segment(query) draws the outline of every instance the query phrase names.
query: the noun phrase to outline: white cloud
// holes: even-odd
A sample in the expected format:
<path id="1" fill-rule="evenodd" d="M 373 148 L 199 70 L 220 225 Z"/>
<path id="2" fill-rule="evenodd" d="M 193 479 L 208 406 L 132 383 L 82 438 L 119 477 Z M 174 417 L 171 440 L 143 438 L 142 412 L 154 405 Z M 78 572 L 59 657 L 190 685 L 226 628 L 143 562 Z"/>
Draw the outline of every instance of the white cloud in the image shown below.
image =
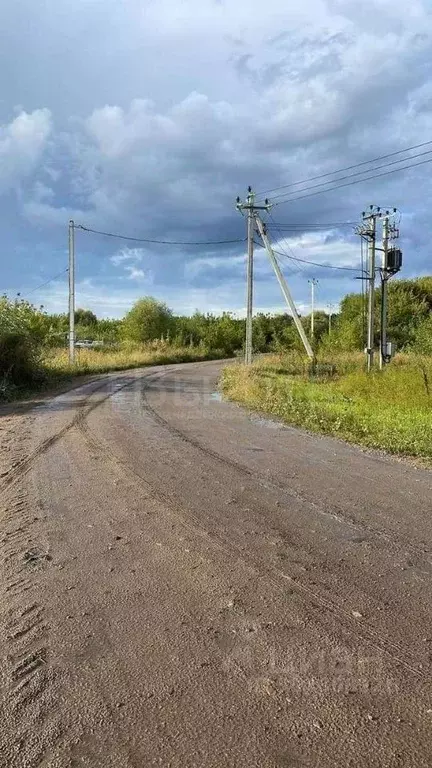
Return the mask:
<path id="1" fill-rule="evenodd" d="M 358 242 L 348 241 L 340 236 L 338 232 L 333 230 L 318 232 L 304 232 L 298 236 L 285 238 L 277 241 L 275 245 L 275 249 L 281 249 L 290 255 L 298 258 L 315 262 L 319 264 L 329 264 L 336 265 L 340 267 L 357 267 L 359 260 L 359 249 Z"/>
<path id="2" fill-rule="evenodd" d="M 144 250 L 139 248 L 123 248 L 110 257 L 110 261 L 111 261 L 113 265 L 118 266 L 126 262 L 131 261 L 140 262 L 142 259 L 144 254 Z"/>
<path id="3" fill-rule="evenodd" d="M 33 173 L 39 162 L 45 148 L 52 129 L 51 114 L 48 109 L 36 109 L 31 114 L 21 110 L 19 115 L 10 122 L 0 126 L 0 192 L 16 186 L 24 179 Z"/>
<path id="4" fill-rule="evenodd" d="M 125 268 L 128 273 L 128 279 L 133 280 L 141 280 L 145 278 L 146 274 L 143 269 L 137 269 L 136 267 L 132 266 L 126 266 Z"/>

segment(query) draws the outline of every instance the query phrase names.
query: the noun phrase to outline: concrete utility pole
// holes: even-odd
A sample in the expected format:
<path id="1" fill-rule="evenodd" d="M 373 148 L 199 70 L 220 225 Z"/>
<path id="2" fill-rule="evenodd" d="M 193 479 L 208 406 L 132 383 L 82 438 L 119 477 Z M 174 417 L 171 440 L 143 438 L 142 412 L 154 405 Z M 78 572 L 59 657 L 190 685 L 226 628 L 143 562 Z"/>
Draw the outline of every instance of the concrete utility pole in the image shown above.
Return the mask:
<path id="1" fill-rule="evenodd" d="M 314 353 L 305 332 L 290 292 L 286 281 L 280 269 L 279 265 L 272 249 L 266 232 L 265 227 L 258 214 L 255 214 L 255 219 L 258 229 L 267 251 L 270 260 L 281 288 L 283 294 L 290 309 L 295 324 L 308 356 L 313 362 L 315 359 Z"/>
<path id="2" fill-rule="evenodd" d="M 376 267 L 375 262 L 376 250 L 382 250 L 383 258 L 381 273 L 381 299 L 380 350 L 380 368 L 387 362 L 387 281 L 391 275 L 399 271 L 402 264 L 402 252 L 398 249 L 391 249 L 393 263 L 389 264 L 389 237 L 399 237 L 399 232 L 395 225 L 389 223 L 390 211 L 383 212 L 379 206 L 371 205 L 369 211 L 362 214 L 363 223 L 355 232 L 368 241 L 368 281 L 369 285 L 368 298 L 367 346 L 366 351 L 368 372 L 372 371 L 374 355 L 375 307 L 375 277 Z M 383 249 L 376 249 L 377 219 L 383 220 Z M 394 208 L 393 215 L 398 210 Z"/>
<path id="3" fill-rule="evenodd" d="M 247 271 L 247 305 L 246 326 L 245 349 L 245 364 L 249 365 L 252 363 L 253 343 L 253 328 L 252 324 L 253 316 L 253 269 L 254 243 L 253 239 L 254 235 L 255 213 L 260 210 L 270 210 L 270 206 L 267 199 L 264 206 L 255 206 L 255 195 L 249 186 L 246 201 L 243 204 L 238 196 L 236 206 L 240 212 L 247 211 L 247 236 L 248 248 Z"/>
<path id="4" fill-rule="evenodd" d="M 368 313 L 366 354 L 367 358 L 367 368 L 368 372 L 372 371 L 374 354 L 375 306 L 375 261 L 376 239 L 376 220 L 381 217 L 380 207 L 371 205 L 369 211 L 362 214 L 363 223 L 357 230 L 357 234 L 367 240 L 368 244 Z"/>
<path id="5" fill-rule="evenodd" d="M 380 271 L 381 277 L 381 314 L 380 337 L 380 368 L 382 369 L 390 360 L 393 352 L 389 352 L 387 340 L 387 316 L 388 294 L 388 281 L 392 275 L 396 274 L 402 268 L 402 252 L 396 247 L 389 248 L 389 241 L 399 238 L 399 230 L 393 219 L 398 210 L 394 207 L 392 214 L 388 209 L 383 220 L 382 245 L 382 267 Z"/>
<path id="6" fill-rule="evenodd" d="M 373 367 L 374 347 L 374 327 L 375 299 L 375 258 L 376 236 L 376 219 L 373 215 L 370 219 L 370 230 L 368 246 L 368 268 L 369 282 L 368 305 L 367 345 L 367 367 L 369 373 Z"/>
<path id="7" fill-rule="evenodd" d="M 388 255 L 389 233 L 389 218 L 387 214 L 383 221 L 382 246 L 382 260 L 381 283 L 381 314 L 380 337 L 380 368 L 382 370 L 387 360 L 387 284 L 389 275 L 387 270 L 388 268 Z"/>
<path id="8" fill-rule="evenodd" d="M 72 365 L 75 360 L 75 258 L 74 235 L 75 225 L 73 220 L 69 220 L 69 225 L 69 305 L 69 361 Z"/>
<path id="9" fill-rule="evenodd" d="M 330 303 L 328 303 L 327 306 L 329 310 L 328 321 L 328 330 L 329 336 L 331 335 L 332 327 L 332 310 L 334 305 Z"/>
<path id="10" fill-rule="evenodd" d="M 318 280 L 314 278 L 310 279 L 312 280 L 308 280 L 308 282 L 311 286 L 311 320 L 310 331 L 311 341 L 313 344 L 314 338 L 314 324 L 315 302 L 315 286 L 318 285 Z"/>
<path id="11" fill-rule="evenodd" d="M 247 199 L 248 206 L 247 219 L 247 240 L 248 246 L 247 269 L 247 304 L 246 327 L 245 350 L 245 363 L 248 365 L 252 363 L 252 354 L 253 350 L 252 341 L 253 301 L 253 268 L 254 244 L 253 239 L 254 227 L 253 206 L 255 197 L 250 189 Z"/>

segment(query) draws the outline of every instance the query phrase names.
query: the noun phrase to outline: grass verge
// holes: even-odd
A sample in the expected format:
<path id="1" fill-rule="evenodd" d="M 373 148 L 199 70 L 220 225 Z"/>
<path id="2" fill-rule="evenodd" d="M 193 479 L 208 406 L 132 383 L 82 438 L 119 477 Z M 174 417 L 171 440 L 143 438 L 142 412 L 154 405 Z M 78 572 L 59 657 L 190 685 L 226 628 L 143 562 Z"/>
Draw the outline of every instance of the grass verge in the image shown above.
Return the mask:
<path id="1" fill-rule="evenodd" d="M 221 382 L 223 391 L 228 398 L 257 410 L 277 416 L 287 423 L 339 438 L 371 448 L 381 449 L 394 454 L 425 458 L 429 463 L 432 459 L 432 359 L 409 356 L 399 356 L 383 371 L 377 371 L 369 375 L 364 372 L 359 358 L 344 358 L 331 364 L 318 365 L 317 374 L 311 379 L 302 362 L 295 358 L 275 356 L 255 362 L 252 366 L 233 365 L 224 369 Z"/>

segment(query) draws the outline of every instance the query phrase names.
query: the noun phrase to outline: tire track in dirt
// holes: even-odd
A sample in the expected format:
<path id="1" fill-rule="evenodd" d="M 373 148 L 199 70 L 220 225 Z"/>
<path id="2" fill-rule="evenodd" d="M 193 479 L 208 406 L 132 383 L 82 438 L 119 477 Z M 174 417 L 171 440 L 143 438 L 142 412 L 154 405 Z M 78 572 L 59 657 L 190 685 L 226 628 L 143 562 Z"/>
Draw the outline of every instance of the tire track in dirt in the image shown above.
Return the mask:
<path id="1" fill-rule="evenodd" d="M 279 491 L 291 498 L 304 504 L 319 514 L 361 529 L 372 537 L 381 539 L 386 543 L 409 552 L 421 558 L 431 553 L 426 547 L 420 547 L 410 542 L 408 546 L 406 541 L 400 542 L 395 535 L 379 528 L 370 526 L 365 521 L 360 521 L 340 510 L 336 512 L 320 505 L 271 476 L 261 474 L 257 469 L 252 470 L 242 463 L 226 457 L 201 443 L 166 420 L 149 402 L 145 390 L 143 390 L 143 397 L 146 411 L 153 417 L 154 421 L 171 433 L 172 435 L 185 442 L 219 462 L 236 470 L 246 476 L 258 479 L 263 488 L 269 487 Z"/>
<path id="2" fill-rule="evenodd" d="M 87 421 L 88 413 L 79 413 L 76 425 L 92 449 L 98 452 L 104 460 L 119 467 L 131 477 L 135 477 L 139 485 L 144 485 L 154 498 L 163 503 L 170 514 L 193 533 L 224 552 L 237 558 L 243 565 L 254 570 L 258 577 L 264 578 L 280 591 L 286 592 L 287 584 L 312 608 L 318 606 L 337 618 L 343 625 L 350 635 L 358 638 L 376 650 L 386 655 L 392 662 L 401 666 L 418 678 L 428 680 L 429 676 L 422 668 L 422 660 L 418 659 L 400 644 L 383 639 L 381 633 L 362 620 L 361 628 L 357 619 L 348 611 L 319 591 L 303 583 L 295 576 L 275 567 L 268 567 L 260 560 L 250 555 L 246 558 L 243 548 L 238 547 L 232 540 L 228 542 L 221 532 L 209 531 L 203 527 L 197 516 L 188 509 L 184 508 L 178 498 L 153 486 L 149 481 L 126 462 L 115 454 L 104 441 L 94 435 Z M 196 448 L 226 464 L 242 474 L 252 474 L 250 470 L 239 463 L 223 457 L 209 449 L 202 447 L 198 441 L 189 438 L 167 422 L 150 407 L 150 412 L 155 414 L 156 421 L 169 428 L 175 435 L 187 440 Z M 160 373 L 159 378 L 168 375 L 171 371 Z"/>
<path id="3" fill-rule="evenodd" d="M 77 414 L 75 417 L 59 431 L 40 443 L 30 454 L 18 460 L 7 470 L 3 473 L 0 485 L 0 495 L 17 480 L 27 473 L 32 466 L 36 459 L 48 451 L 50 447 L 67 434 L 69 430 L 73 428 L 76 422 Z M 87 396 L 77 408 L 85 408 L 86 404 L 91 397 L 106 386 L 107 383 L 112 384 L 119 379 L 109 380 L 105 380 Z M 115 393 L 110 392 L 107 396 L 89 408 L 89 412 L 102 403 L 106 399 L 112 396 Z M 123 386 L 130 386 L 129 382 Z"/>
<path id="4" fill-rule="evenodd" d="M 2 683 L 2 721 L 5 732 L 16 732 L 15 751 L 5 744 L 8 768 L 16 766 L 37 765 L 44 753 L 39 748 L 41 736 L 43 741 L 51 740 L 56 729 L 54 711 L 49 691 L 51 673 L 47 666 L 49 651 L 49 628 L 43 608 L 38 601 L 38 581 L 51 559 L 46 545 L 41 544 L 38 532 L 39 517 L 26 488 L 14 488 L 14 496 L 6 494 L 2 501 L 7 505 L 0 512 L 0 566 L 3 576 L 1 584 L 0 635 L 4 651 L 4 661 L 0 672 Z M 31 736 L 37 722 L 38 737 Z"/>
<path id="5" fill-rule="evenodd" d="M 48 542 L 43 534 L 44 514 L 32 496 L 31 485 L 24 480 L 37 460 L 73 429 L 84 414 L 88 415 L 120 390 L 134 384 L 137 379 L 123 376 L 105 379 L 82 400 L 70 422 L 43 441 L 27 456 L 23 456 L 31 435 L 19 436 L 19 454 L 14 456 L 14 463 L 3 475 L 0 491 L 2 506 L 0 510 L 0 572 L 2 576 L 0 583 L 0 638 L 3 648 L 3 663 L 0 670 L 1 690 L 1 719 L 5 732 L 15 734 L 14 745 L 1 745 L 6 757 L 4 764 L 10 768 L 30 766 L 50 765 L 49 758 L 63 737 L 60 716 L 56 710 L 54 694 L 57 674 L 50 663 L 49 642 L 49 625 L 44 608 L 39 601 L 39 590 L 45 569 L 51 567 L 52 559 Z M 97 396 L 107 385 L 111 390 L 101 398 Z M 97 400 L 89 403 L 96 394 Z M 155 376 L 152 372 L 143 376 Z"/>

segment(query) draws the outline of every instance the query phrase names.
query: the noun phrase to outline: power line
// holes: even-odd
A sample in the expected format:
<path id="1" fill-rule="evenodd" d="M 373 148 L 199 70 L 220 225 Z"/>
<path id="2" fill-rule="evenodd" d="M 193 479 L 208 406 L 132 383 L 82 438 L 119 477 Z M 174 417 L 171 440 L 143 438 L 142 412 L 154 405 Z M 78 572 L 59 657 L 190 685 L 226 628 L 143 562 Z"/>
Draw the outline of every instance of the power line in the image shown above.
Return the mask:
<path id="1" fill-rule="evenodd" d="M 361 183 L 370 180 L 392 174 L 396 172 L 406 170 L 432 162 L 432 157 L 427 160 L 421 161 L 421 162 L 405 166 L 401 168 L 397 168 L 377 174 L 361 179 L 357 179 L 353 181 L 325 189 L 318 190 L 298 197 L 280 201 L 279 203 L 275 203 L 275 205 L 279 205 L 293 202 L 314 196 L 320 194 L 330 192 L 345 187 Z"/>
<path id="2" fill-rule="evenodd" d="M 16 293 L 17 295 L 24 298 L 29 295 L 36 292 L 50 283 L 54 281 L 60 277 L 64 274 L 68 272 L 68 268 L 65 268 L 59 273 L 53 276 L 41 284 L 29 291 L 24 294 L 23 295 L 21 291 Z"/>
<path id="3" fill-rule="evenodd" d="M 167 241 L 161 240 L 140 238 L 92 229 L 81 225 L 75 225 L 75 229 L 79 229 L 91 233 L 113 238 L 130 241 L 152 244 L 175 245 L 213 245 L 232 244 L 245 242 L 245 238 L 232 240 L 210 241 Z"/>
<path id="4" fill-rule="evenodd" d="M 387 163 L 372 169 L 363 170 L 353 174 L 349 174 L 335 179 L 332 179 L 318 183 L 309 187 L 305 187 L 301 192 L 307 191 L 321 187 L 328 184 L 333 184 L 337 182 L 356 177 L 361 176 L 371 171 L 375 171 L 405 162 L 409 159 L 410 160 L 430 154 L 431 154 L 432 150 L 427 150 L 427 151 L 413 155 L 409 158 L 404 158 Z M 273 200 L 288 195 L 295 194 L 295 192 L 288 192 L 274 196 Z"/>
<path id="5" fill-rule="evenodd" d="M 350 271 L 359 272 L 358 268 L 350 267 L 346 267 L 334 265 L 318 263 L 310 260 L 302 259 L 298 257 L 288 255 L 277 250 L 273 249 L 274 253 L 275 253 L 286 258 L 301 262 L 307 264 L 322 268 Z"/>
<path id="6" fill-rule="evenodd" d="M 334 269 L 338 270 L 359 272 L 359 269 L 352 267 L 346 267 L 335 265 L 324 264 L 305 259 L 291 255 L 286 252 L 280 251 L 272 247 L 274 253 L 287 259 L 306 264 L 311 265 L 322 268 Z M 259 243 L 254 243 L 257 245 L 262 245 Z M 361 270 L 363 273 L 363 264 Z M 291 248 L 290 247 L 291 253 L 293 253 Z M 269 215 L 272 219 L 270 212 Z"/>
<path id="7" fill-rule="evenodd" d="M 282 241 L 282 246 L 283 250 L 287 257 L 290 255 L 286 252 L 286 248 L 293 254 L 292 248 L 284 236 L 281 230 L 275 224 L 273 217 L 269 210 L 268 215 L 276 229 L 276 232 L 279 232 L 280 237 Z M 304 268 L 300 265 L 297 269 L 298 272 L 302 272 Z M 294 273 L 296 272 L 290 268 Z"/>
<path id="8" fill-rule="evenodd" d="M 303 230 L 310 229 L 324 229 L 333 227 L 352 226 L 357 226 L 358 222 L 342 222 L 320 223 L 301 223 L 303 224 L 273 222 L 273 223 L 269 225 L 270 227 L 274 226 L 280 229 L 293 230 L 293 231 L 299 229 Z"/>
<path id="9" fill-rule="evenodd" d="M 338 169 L 334 171 L 318 175 L 304 180 L 291 183 L 266 190 L 257 194 L 258 197 L 280 189 L 285 189 L 293 186 L 297 186 L 312 181 L 342 172 L 353 169 L 389 158 L 401 154 L 432 144 L 432 141 L 427 141 L 416 145 L 397 151 L 349 166 Z M 406 160 L 410 158 L 405 158 Z"/>

